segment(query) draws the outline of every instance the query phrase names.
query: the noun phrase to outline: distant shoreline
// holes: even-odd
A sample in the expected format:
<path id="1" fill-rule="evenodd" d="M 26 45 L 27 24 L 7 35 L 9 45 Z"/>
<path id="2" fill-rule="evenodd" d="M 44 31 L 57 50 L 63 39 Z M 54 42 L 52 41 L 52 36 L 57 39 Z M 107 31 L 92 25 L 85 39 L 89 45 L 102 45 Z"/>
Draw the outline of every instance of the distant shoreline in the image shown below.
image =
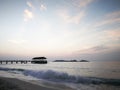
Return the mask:
<path id="1" fill-rule="evenodd" d="M 75 60 L 55 60 L 52 62 L 91 62 L 87 60 L 79 60 L 81 61 Z"/>

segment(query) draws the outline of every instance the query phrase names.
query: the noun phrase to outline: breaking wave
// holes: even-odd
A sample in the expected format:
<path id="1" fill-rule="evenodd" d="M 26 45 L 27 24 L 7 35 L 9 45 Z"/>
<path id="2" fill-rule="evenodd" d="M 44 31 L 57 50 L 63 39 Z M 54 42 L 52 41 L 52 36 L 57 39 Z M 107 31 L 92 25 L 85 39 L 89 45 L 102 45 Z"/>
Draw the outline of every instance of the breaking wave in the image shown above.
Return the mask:
<path id="1" fill-rule="evenodd" d="M 26 70 L 25 72 L 24 70 L 24 75 L 28 75 L 41 79 L 43 79 L 56 82 L 62 82 L 77 83 L 89 84 L 92 83 L 97 84 L 103 81 L 99 80 L 101 79 L 93 78 L 78 76 L 70 75 L 66 73 L 53 71 L 52 70 L 44 71 L 38 71 Z"/>
<path id="2" fill-rule="evenodd" d="M 4 68 L 0 67 L 0 70 L 5 71 L 24 71 L 24 69 L 20 69 L 10 68 Z"/>
<path id="3" fill-rule="evenodd" d="M 91 77 L 87 77 L 81 76 L 69 75 L 68 73 L 53 71 L 54 70 L 40 71 L 26 70 L 22 73 L 25 75 L 29 75 L 37 78 L 40 79 L 49 80 L 47 81 L 62 82 L 72 83 L 81 84 L 104 84 L 115 85 L 119 86 L 120 84 L 120 79 L 107 79 L 103 78 Z"/>
<path id="4" fill-rule="evenodd" d="M 20 69 L 16 69 L 12 68 L 14 69 L 6 68 L 0 68 L 0 70 L 6 71 L 23 72 L 21 73 L 27 76 L 31 76 L 39 79 L 42 79 L 55 82 L 61 82 L 68 83 L 83 84 L 107 84 L 111 85 L 120 86 L 120 79 L 109 79 L 103 78 L 91 77 L 77 76 L 73 75 L 69 75 L 68 73 L 53 71 L 53 70 L 42 71 L 30 70 Z"/>

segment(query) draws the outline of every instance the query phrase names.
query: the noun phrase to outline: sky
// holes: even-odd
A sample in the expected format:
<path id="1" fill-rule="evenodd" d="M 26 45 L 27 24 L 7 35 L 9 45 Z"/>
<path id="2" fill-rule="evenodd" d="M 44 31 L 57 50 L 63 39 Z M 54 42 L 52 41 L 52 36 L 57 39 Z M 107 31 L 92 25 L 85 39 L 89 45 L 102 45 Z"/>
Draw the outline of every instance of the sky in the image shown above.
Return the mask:
<path id="1" fill-rule="evenodd" d="M 0 59 L 30 59 L 35 56 L 44 56 L 48 58 L 49 60 L 60 59 L 78 59 L 78 60 L 82 59 L 102 61 L 116 60 L 120 60 L 120 0 L 0 0 Z"/>

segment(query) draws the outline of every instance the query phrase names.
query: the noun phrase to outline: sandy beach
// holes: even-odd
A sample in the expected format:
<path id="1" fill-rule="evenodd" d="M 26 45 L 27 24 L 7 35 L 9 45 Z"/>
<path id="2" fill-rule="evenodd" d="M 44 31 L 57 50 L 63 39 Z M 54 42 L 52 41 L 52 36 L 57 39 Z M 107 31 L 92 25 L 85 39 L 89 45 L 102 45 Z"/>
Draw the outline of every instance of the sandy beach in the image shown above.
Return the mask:
<path id="1" fill-rule="evenodd" d="M 14 78 L 12 78 L 0 77 L 0 90 L 62 90 L 62 87 L 61 89 L 49 87 L 47 87 L 40 85 L 42 86 L 34 84 L 24 81 Z M 65 88 L 63 89 L 66 90 L 74 90 L 69 88 L 67 88 L 69 89 Z"/>

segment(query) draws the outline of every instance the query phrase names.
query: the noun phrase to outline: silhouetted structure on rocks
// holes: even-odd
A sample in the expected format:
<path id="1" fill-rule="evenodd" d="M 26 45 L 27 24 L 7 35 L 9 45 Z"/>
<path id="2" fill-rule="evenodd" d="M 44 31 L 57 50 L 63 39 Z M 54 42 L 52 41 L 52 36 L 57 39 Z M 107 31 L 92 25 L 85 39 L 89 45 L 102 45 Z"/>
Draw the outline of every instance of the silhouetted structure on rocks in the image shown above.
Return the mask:
<path id="1" fill-rule="evenodd" d="M 32 59 L 31 63 L 38 64 L 47 64 L 47 60 L 46 59 L 48 58 L 44 57 L 36 57 L 32 58 Z"/>

